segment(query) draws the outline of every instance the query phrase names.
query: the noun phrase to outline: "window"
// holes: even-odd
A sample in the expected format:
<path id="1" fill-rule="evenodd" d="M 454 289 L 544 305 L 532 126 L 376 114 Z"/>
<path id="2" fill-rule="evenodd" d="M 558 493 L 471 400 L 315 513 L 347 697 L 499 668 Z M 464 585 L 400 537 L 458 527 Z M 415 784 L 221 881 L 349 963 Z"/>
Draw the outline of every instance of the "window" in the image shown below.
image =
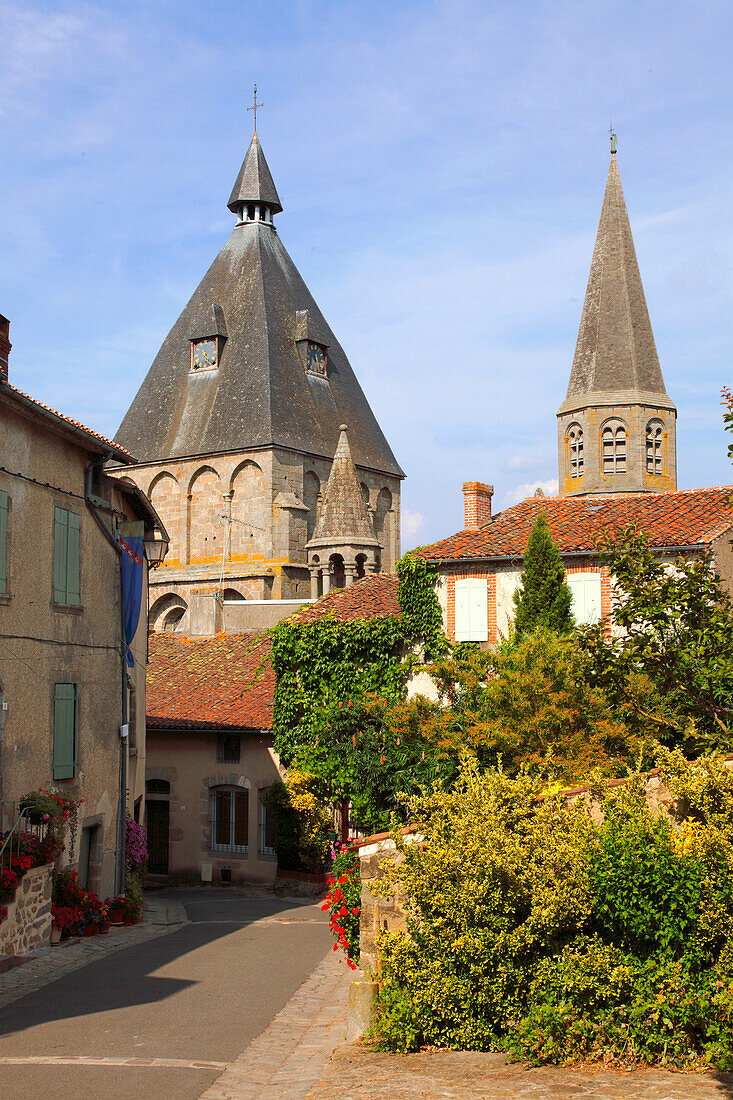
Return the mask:
<path id="1" fill-rule="evenodd" d="M 65 606 L 80 607 L 80 515 L 59 507 L 54 507 L 54 562 L 53 595 L 54 603 Z"/>
<path id="2" fill-rule="evenodd" d="M 239 763 L 241 750 L 241 739 L 237 736 L 229 736 L 221 734 L 217 736 L 217 762 L 222 763 Z"/>
<path id="3" fill-rule="evenodd" d="M 570 425 L 568 432 L 568 436 L 570 448 L 570 466 L 571 478 L 577 478 L 582 476 L 584 472 L 584 461 L 583 432 L 582 428 L 579 424 L 575 423 Z"/>
<path id="4" fill-rule="evenodd" d="M 57 683 L 54 687 L 53 738 L 53 779 L 73 778 L 76 772 L 77 760 L 77 684 Z"/>
<path id="5" fill-rule="evenodd" d="M 8 494 L 4 491 L 0 489 L 0 595 L 7 594 L 9 586 L 8 581 L 9 565 L 8 542 L 9 526 L 8 522 L 9 514 L 9 499 Z"/>
<path id="6" fill-rule="evenodd" d="M 626 472 L 626 428 L 619 420 L 607 422 L 602 431 L 602 451 L 603 475 L 612 475 Z"/>
<path id="7" fill-rule="evenodd" d="M 248 854 L 248 819 L 249 805 L 248 790 L 244 788 L 216 788 L 212 794 L 211 851 L 244 855 Z"/>
<path id="8" fill-rule="evenodd" d="M 654 475 L 660 475 L 662 472 L 662 458 L 663 424 L 659 421 L 653 420 L 648 423 L 646 431 L 646 463 L 647 473 Z"/>
<path id="9" fill-rule="evenodd" d="M 269 787 L 259 791 L 258 814 L 259 839 L 258 844 L 259 856 L 274 857 L 276 853 L 275 848 L 275 809 L 268 804 Z"/>
<path id="10" fill-rule="evenodd" d="M 488 641 L 488 591 L 486 579 L 472 578 L 461 578 L 455 580 L 455 641 Z"/>
<path id="11" fill-rule="evenodd" d="M 572 609 L 577 625 L 597 623 L 601 618 L 601 575 L 597 573 L 572 573 L 566 575 L 565 579 L 572 596 Z"/>

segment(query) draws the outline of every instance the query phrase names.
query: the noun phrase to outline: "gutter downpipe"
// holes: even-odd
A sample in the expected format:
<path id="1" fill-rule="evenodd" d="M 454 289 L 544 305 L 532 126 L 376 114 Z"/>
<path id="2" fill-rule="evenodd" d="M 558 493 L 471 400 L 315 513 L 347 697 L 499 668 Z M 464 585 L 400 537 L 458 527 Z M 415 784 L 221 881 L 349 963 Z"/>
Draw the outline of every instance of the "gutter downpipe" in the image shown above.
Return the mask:
<path id="1" fill-rule="evenodd" d="M 120 573 L 120 618 L 121 640 L 120 646 L 121 664 L 121 707 L 119 785 L 117 823 L 116 827 L 117 853 L 115 872 L 115 894 L 123 893 L 125 888 L 125 833 L 127 802 L 127 750 L 129 729 L 128 724 L 128 682 L 124 638 L 124 607 L 122 599 L 121 578 Z M 97 462 L 90 463 L 85 470 L 85 502 L 102 533 L 120 559 L 122 554 L 119 538 L 100 513 L 97 503 L 97 499 L 91 491 L 93 475 L 96 469 L 101 468 L 107 459 L 103 459 Z"/>

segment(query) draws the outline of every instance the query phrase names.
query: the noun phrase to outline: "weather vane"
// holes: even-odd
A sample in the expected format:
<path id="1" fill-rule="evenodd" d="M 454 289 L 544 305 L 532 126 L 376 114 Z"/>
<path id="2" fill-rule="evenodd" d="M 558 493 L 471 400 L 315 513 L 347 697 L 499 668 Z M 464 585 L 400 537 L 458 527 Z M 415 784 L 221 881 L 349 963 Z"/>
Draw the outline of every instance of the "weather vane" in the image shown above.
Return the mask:
<path id="1" fill-rule="evenodd" d="M 610 121 L 609 131 L 611 143 L 611 153 L 614 154 L 617 152 L 617 136 L 614 130 L 612 120 Z"/>
<path id="2" fill-rule="evenodd" d="M 256 117 L 257 109 L 263 105 L 257 102 L 257 85 L 255 82 L 254 87 L 254 99 L 253 106 L 247 108 L 247 111 L 253 110 L 254 114 L 254 133 L 256 136 Z"/>

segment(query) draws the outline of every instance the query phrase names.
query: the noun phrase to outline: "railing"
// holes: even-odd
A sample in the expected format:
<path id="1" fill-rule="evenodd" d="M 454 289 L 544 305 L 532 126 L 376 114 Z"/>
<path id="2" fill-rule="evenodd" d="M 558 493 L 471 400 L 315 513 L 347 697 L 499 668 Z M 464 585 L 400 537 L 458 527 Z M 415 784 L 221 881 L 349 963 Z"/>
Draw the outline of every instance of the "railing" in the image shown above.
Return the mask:
<path id="1" fill-rule="evenodd" d="M 0 806 L 0 872 L 6 868 L 11 869 L 13 859 L 22 855 L 26 838 L 33 837 L 40 842 L 45 840 L 48 829 L 48 823 L 38 819 L 37 812 L 32 806 L 21 802 L 1 801 Z"/>

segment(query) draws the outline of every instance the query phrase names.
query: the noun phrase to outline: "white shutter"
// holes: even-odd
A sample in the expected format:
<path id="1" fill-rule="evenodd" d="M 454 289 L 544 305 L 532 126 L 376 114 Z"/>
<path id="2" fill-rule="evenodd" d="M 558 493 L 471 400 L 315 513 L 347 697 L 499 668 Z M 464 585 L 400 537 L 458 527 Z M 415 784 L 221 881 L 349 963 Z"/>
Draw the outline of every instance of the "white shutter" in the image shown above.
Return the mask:
<path id="1" fill-rule="evenodd" d="M 478 578 L 462 578 L 455 581 L 455 641 L 488 641 L 488 599 L 487 580 Z"/>
<path id="2" fill-rule="evenodd" d="M 466 577 L 455 581 L 455 641 L 460 642 L 470 640 L 470 614 L 469 591 L 469 581 Z"/>
<path id="3" fill-rule="evenodd" d="M 572 595 L 572 609 L 577 625 L 597 623 L 601 618 L 601 575 L 597 573 L 574 573 L 565 576 Z"/>

